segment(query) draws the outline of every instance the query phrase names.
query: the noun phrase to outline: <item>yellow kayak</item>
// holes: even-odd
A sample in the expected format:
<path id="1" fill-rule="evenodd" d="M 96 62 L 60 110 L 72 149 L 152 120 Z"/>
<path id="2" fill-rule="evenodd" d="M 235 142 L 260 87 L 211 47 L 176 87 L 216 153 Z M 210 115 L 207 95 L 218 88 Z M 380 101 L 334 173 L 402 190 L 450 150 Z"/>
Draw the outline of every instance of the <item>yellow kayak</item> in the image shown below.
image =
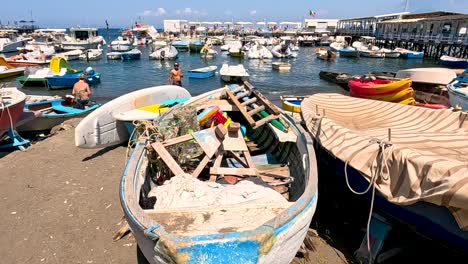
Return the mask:
<path id="1" fill-rule="evenodd" d="M 413 98 L 414 92 L 414 90 L 410 87 L 391 94 L 383 94 L 375 95 L 361 94 L 351 90 L 350 94 L 352 97 L 356 97 L 383 101 L 392 102 L 399 102 L 406 99 L 411 98 Z"/>

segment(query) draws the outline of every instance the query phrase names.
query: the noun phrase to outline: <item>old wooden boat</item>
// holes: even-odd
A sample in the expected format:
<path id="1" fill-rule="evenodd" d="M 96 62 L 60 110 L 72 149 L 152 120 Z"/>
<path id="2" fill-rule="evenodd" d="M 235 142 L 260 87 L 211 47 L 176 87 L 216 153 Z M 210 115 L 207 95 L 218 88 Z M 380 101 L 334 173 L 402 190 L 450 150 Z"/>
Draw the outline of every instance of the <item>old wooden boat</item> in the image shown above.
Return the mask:
<path id="1" fill-rule="evenodd" d="M 8 130 L 15 130 L 15 125 L 20 118 L 23 112 L 23 107 L 26 99 L 26 95 L 24 93 L 13 87 L 14 88 L 0 88 L 0 137 L 4 135 Z"/>
<path id="2" fill-rule="evenodd" d="M 120 188 L 120 199 L 125 216 L 143 257 L 150 263 L 290 263 L 304 239 L 316 207 L 317 197 L 317 172 L 312 142 L 301 126 L 270 103 L 255 89 L 250 86 L 233 85 L 203 94 L 173 108 L 145 127 L 170 127 L 171 133 L 166 129 L 158 130 L 166 136 L 153 135 L 151 140 L 143 134 L 133 150 L 122 176 Z M 267 117 L 258 114 L 260 110 L 267 112 Z M 195 157 L 193 165 L 186 163 Z M 174 153 L 175 148 L 182 150 L 178 154 Z M 157 165 L 153 162 L 156 158 L 160 161 Z M 197 117 L 197 109 L 202 111 Z M 180 161 L 180 157 L 188 158 Z"/>
<path id="3" fill-rule="evenodd" d="M 88 148 L 94 148 L 105 147 L 119 144 L 129 140 L 130 134 L 124 122 L 131 122 L 134 120 L 151 120 L 159 116 L 159 110 L 150 110 L 151 106 L 170 100 L 182 99 L 190 97 L 190 93 L 182 87 L 169 85 L 163 86 L 151 87 L 135 91 L 121 96 L 106 103 L 83 119 L 78 125 L 75 130 L 75 145 L 79 147 Z M 138 109 L 143 107 L 149 107 L 150 109 Z"/>
<path id="4" fill-rule="evenodd" d="M 90 101 L 90 103 L 84 106 L 84 110 L 74 107 L 75 103 L 73 97 L 65 98 L 54 96 L 40 96 L 28 95 L 24 108 L 24 112 L 32 112 L 36 117 L 35 119 L 21 125 L 16 129 L 19 131 L 40 131 L 49 130 L 67 120 L 72 118 L 85 116 L 100 106 L 100 104 L 96 102 Z"/>
<path id="5" fill-rule="evenodd" d="M 464 112 L 454 112 L 450 110 L 437 110 L 350 97 L 338 94 L 314 94 L 301 103 L 303 120 L 316 142 L 316 150 L 320 158 L 319 165 L 332 168 L 335 176 L 330 181 L 331 185 L 325 188 L 337 188 L 339 181 L 348 183 L 346 189 L 352 188 L 353 192 L 365 195 L 365 211 L 373 203 L 374 212 L 384 216 L 392 224 L 403 223 L 419 234 L 451 248 L 467 252 L 468 248 L 467 214 L 468 204 L 464 201 L 468 200 L 468 156 L 459 154 L 468 152 L 468 114 Z M 370 194 L 375 187 L 375 198 Z M 356 207 L 356 203 L 351 204 Z"/>
<path id="6" fill-rule="evenodd" d="M 0 79 L 6 78 L 19 75 L 23 75 L 25 70 L 25 67 L 15 67 L 8 63 L 8 61 L 7 63 L 3 57 L 0 57 Z"/>

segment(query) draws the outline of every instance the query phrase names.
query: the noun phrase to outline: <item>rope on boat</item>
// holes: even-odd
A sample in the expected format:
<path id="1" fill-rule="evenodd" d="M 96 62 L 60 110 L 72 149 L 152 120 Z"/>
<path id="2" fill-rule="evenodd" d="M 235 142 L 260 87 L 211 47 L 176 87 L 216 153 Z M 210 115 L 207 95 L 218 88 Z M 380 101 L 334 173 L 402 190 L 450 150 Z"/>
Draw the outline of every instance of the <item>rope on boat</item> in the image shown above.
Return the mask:
<path id="1" fill-rule="evenodd" d="M 372 187 L 371 201 L 368 219 L 367 223 L 366 232 L 367 247 L 369 254 L 369 263 L 372 264 L 373 262 L 372 253 L 370 245 L 370 225 L 372 217 L 374 202 L 375 198 L 376 180 L 380 178 L 386 181 L 390 178 L 383 175 L 383 168 L 386 168 L 387 172 L 389 172 L 389 169 L 387 161 L 388 156 L 386 156 L 385 152 L 386 148 L 389 148 L 388 151 L 390 154 L 393 149 L 393 145 L 390 141 L 390 128 L 389 131 L 389 140 L 371 139 L 367 145 L 366 145 L 362 150 L 376 143 L 378 144 L 379 150 L 376 159 L 372 162 L 371 166 L 371 179 L 367 188 L 363 192 L 359 192 L 353 189 L 350 185 L 348 177 L 347 168 L 349 163 L 352 159 L 346 160 L 344 168 L 345 178 L 347 186 L 352 193 L 359 195 L 363 195 L 369 192 Z M 375 170 L 372 170 L 374 166 L 374 162 L 376 162 Z"/>
<path id="2" fill-rule="evenodd" d="M 159 239 L 159 235 L 158 235 L 153 232 L 154 230 L 159 228 L 160 226 L 160 224 L 151 224 L 144 232 L 144 234 L 150 238 L 154 241 Z"/>

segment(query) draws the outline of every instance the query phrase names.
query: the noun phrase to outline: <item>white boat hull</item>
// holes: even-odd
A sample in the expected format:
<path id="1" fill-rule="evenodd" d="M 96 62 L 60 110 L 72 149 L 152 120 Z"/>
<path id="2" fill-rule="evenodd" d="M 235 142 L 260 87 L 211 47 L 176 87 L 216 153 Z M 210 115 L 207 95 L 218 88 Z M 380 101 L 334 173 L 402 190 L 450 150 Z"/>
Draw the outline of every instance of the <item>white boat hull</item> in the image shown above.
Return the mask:
<path id="1" fill-rule="evenodd" d="M 16 52 L 18 49 L 19 48 L 23 47 L 25 43 L 25 41 L 16 41 L 14 42 L 0 43 L 0 53 Z"/>
<path id="2" fill-rule="evenodd" d="M 124 124 L 116 119 L 117 114 L 145 106 L 159 103 L 165 101 L 190 97 L 190 93 L 182 87 L 169 85 L 166 85 L 138 90 L 119 97 L 103 105 L 94 111 L 81 121 L 75 130 L 75 145 L 79 147 L 88 148 L 94 148 L 105 147 L 122 143 L 128 140 L 130 136 Z"/>

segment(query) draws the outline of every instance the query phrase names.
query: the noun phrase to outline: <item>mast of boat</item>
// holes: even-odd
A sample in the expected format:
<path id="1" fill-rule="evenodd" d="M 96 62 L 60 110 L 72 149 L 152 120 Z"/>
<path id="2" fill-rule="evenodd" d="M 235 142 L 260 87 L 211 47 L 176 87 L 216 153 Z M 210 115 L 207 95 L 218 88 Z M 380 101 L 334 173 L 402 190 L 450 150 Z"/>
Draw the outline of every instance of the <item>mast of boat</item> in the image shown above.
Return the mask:
<path id="1" fill-rule="evenodd" d="M 408 12 L 409 6 L 409 0 L 406 0 L 405 3 L 405 10 L 403 11 Z"/>

